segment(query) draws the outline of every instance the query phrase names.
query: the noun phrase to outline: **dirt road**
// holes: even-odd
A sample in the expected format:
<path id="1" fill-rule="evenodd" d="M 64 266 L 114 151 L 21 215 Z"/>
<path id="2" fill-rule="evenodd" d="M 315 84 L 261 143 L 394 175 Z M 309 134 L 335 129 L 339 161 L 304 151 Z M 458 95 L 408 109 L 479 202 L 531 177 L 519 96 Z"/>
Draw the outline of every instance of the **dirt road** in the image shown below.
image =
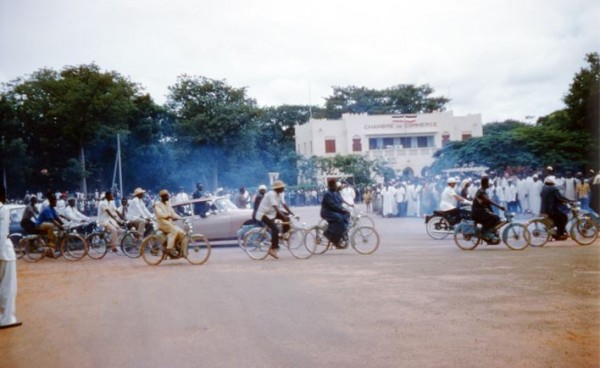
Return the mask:
<path id="1" fill-rule="evenodd" d="M 239 248 L 215 248 L 206 265 L 192 266 L 183 261 L 167 261 L 156 267 L 147 266 L 141 259 L 133 260 L 110 254 L 100 262 L 87 259 L 74 263 L 48 259 L 36 264 L 18 261 L 18 315 L 24 326 L 0 331 L 0 367 L 451 367 L 600 367 L 600 241 L 583 248 L 570 241 L 514 252 L 503 246 L 485 246 L 472 251 L 460 251 L 451 240 L 433 241 L 426 236 L 422 219 L 375 219 L 382 241 L 377 253 L 364 257 L 350 249 L 330 252 L 301 262 L 282 249 L 280 260 L 251 261 Z M 305 218 L 317 218 L 318 208 L 298 210 Z"/>

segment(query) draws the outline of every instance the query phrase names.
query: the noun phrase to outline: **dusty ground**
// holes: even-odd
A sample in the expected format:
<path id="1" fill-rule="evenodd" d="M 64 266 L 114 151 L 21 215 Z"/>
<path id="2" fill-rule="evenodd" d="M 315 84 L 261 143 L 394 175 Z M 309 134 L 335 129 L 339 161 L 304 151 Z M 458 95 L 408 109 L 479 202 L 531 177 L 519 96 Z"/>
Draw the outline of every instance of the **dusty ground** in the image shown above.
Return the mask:
<path id="1" fill-rule="evenodd" d="M 504 246 L 482 247 L 472 251 L 460 251 L 451 240 L 433 241 L 426 235 L 422 219 L 380 219 L 376 220 L 382 239 L 380 249 L 372 256 L 361 256 L 351 250 L 335 251 L 300 262 L 282 249 L 280 260 L 251 261 L 239 248 L 215 248 L 207 265 L 193 266 L 183 261 L 167 261 L 157 267 L 149 267 L 140 259 L 133 260 L 111 254 L 101 261 L 85 260 L 76 263 L 47 259 L 35 264 L 19 261 L 18 317 L 24 322 L 20 328 L 0 330 L 0 367 L 596 367 L 600 366 L 600 240 L 586 248 L 567 242 L 513 252 Z M 298 210 L 306 218 L 316 218 L 317 208 Z"/>

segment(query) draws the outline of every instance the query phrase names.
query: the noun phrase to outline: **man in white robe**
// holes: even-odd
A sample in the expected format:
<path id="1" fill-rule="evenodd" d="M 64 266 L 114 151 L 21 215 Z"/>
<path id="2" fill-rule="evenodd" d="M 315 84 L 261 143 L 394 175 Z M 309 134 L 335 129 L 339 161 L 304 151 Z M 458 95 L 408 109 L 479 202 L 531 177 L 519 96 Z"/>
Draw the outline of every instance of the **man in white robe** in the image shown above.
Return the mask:
<path id="1" fill-rule="evenodd" d="M 381 192 L 382 200 L 382 217 L 391 217 L 396 215 L 397 209 L 396 194 L 397 192 L 395 188 L 388 183 L 387 182 Z"/>
<path id="2" fill-rule="evenodd" d="M 517 188 L 517 197 L 518 205 L 520 208 L 520 212 L 523 213 L 529 212 L 528 191 L 528 186 L 527 181 L 525 178 L 521 177 L 518 181 L 516 186 Z"/>
<path id="3" fill-rule="evenodd" d="M 16 257 L 13 245 L 9 238 L 10 212 L 4 204 L 6 201 L 5 187 L 0 184 L 0 329 L 20 326 L 22 323 L 17 321 L 16 314 L 17 278 L 16 261 Z"/>
<path id="4" fill-rule="evenodd" d="M 540 213 L 541 203 L 541 199 L 540 194 L 542 189 L 544 185 L 539 179 L 537 174 L 534 174 L 532 178 L 533 179 L 530 184 L 528 193 L 529 195 L 529 204 L 530 210 L 532 214 L 536 215 Z"/>
<path id="5" fill-rule="evenodd" d="M 578 180 L 578 179 L 572 176 L 572 172 L 568 171 L 566 174 L 566 178 L 564 180 L 565 191 L 564 193 L 565 197 L 572 201 L 574 201 L 578 200 L 576 193 L 576 189 L 577 185 L 582 183 Z"/>
<path id="6" fill-rule="evenodd" d="M 407 214 L 408 217 L 414 216 L 419 217 L 419 187 L 411 182 L 407 186 L 407 199 L 408 203 Z"/>

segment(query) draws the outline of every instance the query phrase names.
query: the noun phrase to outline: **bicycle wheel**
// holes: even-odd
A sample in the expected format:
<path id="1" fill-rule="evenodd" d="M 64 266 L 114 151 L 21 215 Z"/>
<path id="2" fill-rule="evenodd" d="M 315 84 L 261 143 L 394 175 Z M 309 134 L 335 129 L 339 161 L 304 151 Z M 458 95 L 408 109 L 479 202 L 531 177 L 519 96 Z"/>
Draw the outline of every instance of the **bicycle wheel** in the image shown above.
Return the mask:
<path id="1" fill-rule="evenodd" d="M 204 235 L 200 234 L 195 234 L 190 237 L 188 242 L 186 259 L 192 264 L 196 265 L 200 265 L 206 262 L 210 256 L 211 250 L 211 246 L 208 240 Z"/>
<path id="2" fill-rule="evenodd" d="M 329 240 L 324 236 L 323 232 L 323 228 L 317 225 L 307 230 L 305 234 L 305 243 L 308 249 L 314 254 L 322 254 L 326 252 L 329 248 L 330 244 Z"/>
<path id="3" fill-rule="evenodd" d="M 63 238 L 60 244 L 60 250 L 65 259 L 69 261 L 76 261 L 82 259 L 88 253 L 88 248 L 86 240 L 81 236 L 77 234 L 71 233 L 67 233 Z"/>
<path id="4" fill-rule="evenodd" d="M 130 258 L 136 258 L 140 257 L 140 250 L 142 241 L 140 237 L 136 232 L 132 231 L 127 231 L 129 232 L 125 233 L 121 239 L 120 244 L 121 249 L 126 256 Z"/>
<path id="5" fill-rule="evenodd" d="M 37 262 L 44 258 L 46 250 L 48 249 L 43 239 L 37 236 L 32 237 L 23 237 L 20 241 L 19 247 L 23 250 L 24 255 L 24 259 L 29 262 Z"/>
<path id="6" fill-rule="evenodd" d="M 528 247 L 530 243 L 531 237 L 527 227 L 522 224 L 512 223 L 503 230 L 502 237 L 503 242 L 511 249 L 516 250 L 522 250 Z"/>
<path id="7" fill-rule="evenodd" d="M 23 237 L 22 234 L 18 233 L 13 233 L 9 235 L 9 239 L 10 239 L 13 245 L 17 259 L 19 259 L 23 257 L 24 256 L 24 252 L 23 251 L 20 247 L 20 241 Z"/>
<path id="8" fill-rule="evenodd" d="M 533 219 L 527 223 L 526 227 L 530 235 L 530 245 L 534 247 L 541 247 L 545 245 L 550 239 L 551 235 L 546 225 L 542 219 Z"/>
<path id="9" fill-rule="evenodd" d="M 306 231 L 303 229 L 294 229 L 289 233 L 289 237 L 286 243 L 289 250 L 295 258 L 302 259 L 306 259 L 313 255 L 312 250 L 307 247 L 305 240 Z"/>
<path id="10" fill-rule="evenodd" d="M 152 234 L 144 239 L 141 243 L 141 255 L 145 262 L 150 265 L 156 265 L 160 264 L 163 259 L 165 255 L 165 251 L 161 240 L 157 235 Z"/>
<path id="11" fill-rule="evenodd" d="M 354 227 L 375 227 L 375 224 L 373 220 L 370 216 L 366 215 L 358 215 L 355 219 Z"/>
<path id="12" fill-rule="evenodd" d="M 595 224 L 591 219 L 585 217 L 577 220 L 574 224 L 570 231 L 571 238 L 581 245 L 588 245 L 592 243 L 597 239 L 598 235 L 598 230 Z"/>
<path id="13" fill-rule="evenodd" d="M 262 228 L 256 228 L 248 231 L 244 237 L 243 244 L 243 248 L 250 258 L 257 260 L 265 259 L 268 255 L 268 251 L 271 246 L 271 238 L 270 233 L 266 230 Z"/>
<path id="14" fill-rule="evenodd" d="M 443 217 L 439 216 L 432 216 L 426 225 L 426 230 L 428 235 L 432 238 L 436 240 L 444 240 L 447 236 L 451 234 L 451 227 L 449 221 Z"/>
<path id="15" fill-rule="evenodd" d="M 365 255 L 371 254 L 377 250 L 379 246 L 380 242 L 380 238 L 378 232 L 372 227 L 366 226 L 362 226 L 354 229 L 350 237 L 350 243 L 353 248 L 359 253 Z"/>
<path id="16" fill-rule="evenodd" d="M 106 238 L 104 233 L 96 232 L 91 234 L 86 238 L 88 245 L 88 256 L 93 259 L 98 260 L 103 258 L 106 254 L 108 250 L 108 246 Z"/>
<path id="17" fill-rule="evenodd" d="M 462 232 L 454 232 L 454 242 L 460 249 L 465 250 L 473 250 L 478 246 L 481 241 L 479 234 L 465 234 Z"/>

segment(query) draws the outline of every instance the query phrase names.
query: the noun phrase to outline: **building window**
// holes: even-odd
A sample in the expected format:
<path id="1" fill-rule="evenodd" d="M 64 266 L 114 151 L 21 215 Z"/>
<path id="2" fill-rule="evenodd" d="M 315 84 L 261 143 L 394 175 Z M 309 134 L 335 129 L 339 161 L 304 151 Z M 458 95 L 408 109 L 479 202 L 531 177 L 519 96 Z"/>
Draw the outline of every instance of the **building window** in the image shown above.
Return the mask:
<path id="1" fill-rule="evenodd" d="M 383 149 L 383 139 L 381 138 L 370 138 L 369 141 L 369 148 L 370 150 Z"/>
<path id="2" fill-rule="evenodd" d="M 412 147 L 412 137 L 401 137 L 400 140 L 400 142 L 402 146 L 402 148 L 407 149 Z"/>
<path id="3" fill-rule="evenodd" d="M 325 153 L 336 153 L 336 148 L 335 139 L 326 139 L 325 142 Z"/>
<path id="4" fill-rule="evenodd" d="M 361 138 L 356 136 L 353 139 L 352 147 L 352 151 L 355 152 L 362 152 L 362 147 Z"/>
<path id="5" fill-rule="evenodd" d="M 462 141 L 465 141 L 471 138 L 472 137 L 471 132 L 462 132 Z"/>
<path id="6" fill-rule="evenodd" d="M 422 148 L 428 147 L 428 137 L 426 136 L 420 136 L 422 137 L 417 137 L 417 147 Z"/>
<path id="7" fill-rule="evenodd" d="M 450 134 L 448 132 L 444 132 L 442 135 L 442 147 L 446 146 L 450 141 Z"/>

